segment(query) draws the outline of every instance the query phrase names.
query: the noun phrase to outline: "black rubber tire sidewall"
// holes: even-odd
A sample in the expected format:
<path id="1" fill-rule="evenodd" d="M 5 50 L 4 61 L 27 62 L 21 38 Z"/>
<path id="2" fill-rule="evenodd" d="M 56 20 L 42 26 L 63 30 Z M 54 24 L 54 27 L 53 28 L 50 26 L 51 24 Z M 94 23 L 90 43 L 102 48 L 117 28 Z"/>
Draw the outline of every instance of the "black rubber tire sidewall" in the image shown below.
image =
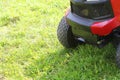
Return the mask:
<path id="1" fill-rule="evenodd" d="M 116 57 L 116 63 L 119 69 L 120 67 L 120 42 L 117 46 Z"/>
<path id="2" fill-rule="evenodd" d="M 75 48 L 78 44 L 77 40 L 75 40 L 74 36 L 73 36 L 71 28 L 67 23 L 65 17 L 63 17 L 60 22 L 58 28 L 57 33 L 58 39 L 63 46 L 67 48 Z"/>

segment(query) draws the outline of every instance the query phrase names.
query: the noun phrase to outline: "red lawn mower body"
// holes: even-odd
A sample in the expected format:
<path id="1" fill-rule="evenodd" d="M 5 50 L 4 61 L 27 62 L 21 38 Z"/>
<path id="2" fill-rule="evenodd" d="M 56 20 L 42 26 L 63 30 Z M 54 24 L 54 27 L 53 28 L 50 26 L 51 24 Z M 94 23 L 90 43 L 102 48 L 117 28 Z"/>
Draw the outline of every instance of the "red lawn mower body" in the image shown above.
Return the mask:
<path id="1" fill-rule="evenodd" d="M 112 34 L 120 25 L 120 1 L 118 0 L 95 0 L 97 1 L 93 0 L 94 1 L 90 0 L 70 0 L 71 8 L 69 11 L 68 9 L 65 16 L 67 23 L 67 24 L 71 26 L 73 35 L 77 37 L 77 38 L 81 37 L 82 38 L 88 43 L 96 44 L 100 42 L 101 38 L 101 37 L 103 38 L 101 39 L 106 38 L 108 39 L 109 35 L 110 37 L 114 34 Z M 107 40 L 105 43 L 108 42 Z"/>
<path id="2" fill-rule="evenodd" d="M 112 19 L 105 21 L 101 22 L 97 22 L 92 25 L 91 28 L 92 33 L 100 36 L 105 36 L 110 34 L 113 30 L 119 26 L 120 26 L 120 0 L 111 0 L 111 4 L 113 9 L 114 17 Z"/>

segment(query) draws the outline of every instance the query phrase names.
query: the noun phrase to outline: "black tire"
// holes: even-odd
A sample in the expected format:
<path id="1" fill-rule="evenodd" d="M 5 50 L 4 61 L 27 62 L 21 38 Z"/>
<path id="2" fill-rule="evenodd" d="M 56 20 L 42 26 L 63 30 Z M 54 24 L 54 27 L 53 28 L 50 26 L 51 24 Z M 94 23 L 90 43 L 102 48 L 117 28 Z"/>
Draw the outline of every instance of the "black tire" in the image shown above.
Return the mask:
<path id="1" fill-rule="evenodd" d="M 65 17 L 63 17 L 60 22 L 58 28 L 57 33 L 58 39 L 63 46 L 67 48 L 73 48 L 77 47 L 78 43 L 77 39 L 76 41 L 72 33 L 71 27 L 66 23 L 66 21 Z"/>
<path id="2" fill-rule="evenodd" d="M 120 67 L 120 42 L 117 47 L 116 56 L 116 63 L 119 69 Z"/>
<path id="3" fill-rule="evenodd" d="M 112 42 L 114 48 L 117 48 L 119 43 L 118 41 L 114 40 Z"/>

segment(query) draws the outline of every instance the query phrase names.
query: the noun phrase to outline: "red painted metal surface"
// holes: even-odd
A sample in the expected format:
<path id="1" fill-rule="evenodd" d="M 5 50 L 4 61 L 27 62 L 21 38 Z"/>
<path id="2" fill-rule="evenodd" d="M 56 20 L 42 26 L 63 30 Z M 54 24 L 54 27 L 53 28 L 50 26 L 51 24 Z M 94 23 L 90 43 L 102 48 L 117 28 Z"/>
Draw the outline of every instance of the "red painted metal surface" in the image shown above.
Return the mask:
<path id="1" fill-rule="evenodd" d="M 105 36 L 111 33 L 112 31 L 113 30 L 119 26 L 120 26 L 120 0 L 111 0 L 111 2 L 114 14 L 115 17 L 109 20 L 102 22 L 97 22 L 92 25 L 91 28 L 92 33 L 100 36 Z"/>
<path id="2" fill-rule="evenodd" d="M 116 16 L 120 15 L 120 0 L 111 0 L 111 4 L 113 9 L 114 15 Z"/>
<path id="3" fill-rule="evenodd" d="M 116 17 L 113 17 L 115 18 L 102 22 L 98 22 L 94 23 L 91 27 L 92 33 L 100 36 L 105 36 L 111 33 L 112 31 L 113 30 L 119 26 L 120 26 L 120 18 Z"/>

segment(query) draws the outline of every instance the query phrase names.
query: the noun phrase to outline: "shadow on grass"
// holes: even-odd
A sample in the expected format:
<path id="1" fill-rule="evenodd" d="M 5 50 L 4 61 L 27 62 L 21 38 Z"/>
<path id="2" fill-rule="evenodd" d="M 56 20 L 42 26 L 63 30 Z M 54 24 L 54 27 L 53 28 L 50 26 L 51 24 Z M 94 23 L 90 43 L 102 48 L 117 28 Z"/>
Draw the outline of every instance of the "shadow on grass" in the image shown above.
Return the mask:
<path id="1" fill-rule="evenodd" d="M 10 23 L 14 24 L 18 23 L 16 22 L 21 20 L 20 19 L 19 16 L 15 16 L 10 18 L 10 16 L 5 16 L 1 18 L 0 19 L 0 27 L 9 25 Z"/>
<path id="2" fill-rule="evenodd" d="M 60 49 L 62 50 L 56 49 L 56 51 L 54 52 L 52 52 L 44 57 L 37 60 L 26 68 L 26 76 L 28 76 L 34 78 L 36 80 L 99 80 L 103 79 L 108 80 L 119 79 L 120 77 L 120 70 L 116 67 L 115 60 L 115 49 L 110 45 L 102 49 L 99 49 L 89 45 L 82 45 L 84 46 L 80 46 L 75 49 Z"/>

